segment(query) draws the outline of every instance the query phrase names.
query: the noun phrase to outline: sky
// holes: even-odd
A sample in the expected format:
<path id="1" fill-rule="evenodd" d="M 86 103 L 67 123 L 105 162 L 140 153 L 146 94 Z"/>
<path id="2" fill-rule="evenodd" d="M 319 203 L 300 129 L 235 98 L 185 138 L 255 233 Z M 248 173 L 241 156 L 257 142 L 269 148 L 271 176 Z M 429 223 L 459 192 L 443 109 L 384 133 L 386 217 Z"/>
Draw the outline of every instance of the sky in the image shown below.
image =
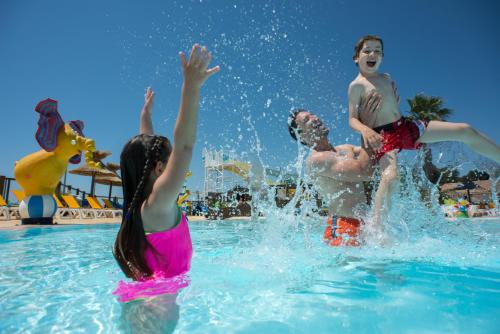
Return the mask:
<path id="1" fill-rule="evenodd" d="M 449 121 L 467 122 L 499 143 L 500 96 L 499 67 L 496 63 L 500 50 L 498 41 L 500 4 L 495 1 L 293 1 L 159 1 L 99 1 L 95 0 L 79 1 L 56 0 L 36 1 L 2 0 L 0 4 L 0 98 L 4 105 L 0 109 L 0 175 L 13 176 L 13 162 L 40 149 L 34 137 L 38 120 L 34 108 L 37 102 L 48 97 L 58 100 L 60 114 L 65 121 L 80 119 L 85 123 L 84 135 L 95 140 L 98 149 L 113 152 L 105 161 L 118 163 L 121 150 L 127 140 L 138 133 L 140 112 L 145 88 L 151 85 L 156 93 L 153 118 L 155 131 L 171 138 L 178 108 L 182 80 L 178 51 L 187 52 L 196 41 L 213 51 L 213 64 L 221 67 L 221 72 L 209 79 L 202 91 L 197 141 L 191 166 L 192 176 L 186 184 L 193 191 L 202 189 L 204 176 L 202 154 L 203 147 L 233 151 L 245 160 L 260 142 L 262 160 L 271 167 L 285 167 L 297 157 L 297 147 L 287 132 L 286 118 L 291 109 L 301 107 L 319 114 L 331 129 L 330 138 L 333 143 L 359 143 L 359 137 L 349 129 L 347 115 L 347 87 L 358 72 L 352 61 L 354 43 L 363 35 L 376 34 L 384 39 L 385 55 L 381 71 L 389 73 L 398 85 L 403 113 L 409 110 L 406 100 L 418 93 L 443 97 L 446 107 L 455 110 Z M 68 175 L 68 183 L 89 190 L 91 184 L 88 177 Z M 98 187 L 98 194 L 107 194 L 106 188 Z M 447 155 L 446 146 L 437 146 Z"/>

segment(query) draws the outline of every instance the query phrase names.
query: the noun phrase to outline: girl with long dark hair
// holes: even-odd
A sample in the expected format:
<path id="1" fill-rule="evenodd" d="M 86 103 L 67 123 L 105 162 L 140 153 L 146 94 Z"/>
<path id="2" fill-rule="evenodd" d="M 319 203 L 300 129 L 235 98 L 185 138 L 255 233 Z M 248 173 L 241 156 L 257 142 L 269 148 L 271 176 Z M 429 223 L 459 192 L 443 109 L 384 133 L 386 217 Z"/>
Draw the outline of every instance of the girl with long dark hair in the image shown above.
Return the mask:
<path id="1" fill-rule="evenodd" d="M 122 221 L 114 246 L 114 255 L 121 269 L 127 277 L 146 284 L 142 292 L 122 282 L 115 292 L 124 301 L 145 297 L 151 294 L 174 292 L 167 285 L 163 289 L 147 289 L 147 283 L 157 278 L 172 278 L 189 271 L 192 252 L 192 246 L 186 218 L 177 205 L 177 197 L 182 186 L 191 161 L 197 126 L 200 90 L 207 78 L 219 71 L 219 67 L 207 68 L 211 59 L 211 54 L 206 48 L 195 44 L 192 48 L 188 61 L 182 51 L 180 55 L 184 80 L 182 85 L 180 107 L 174 132 L 174 141 L 172 146 L 167 138 L 154 134 L 151 117 L 154 93 L 149 87 L 146 93 L 144 106 L 141 112 L 140 127 L 140 134 L 130 139 L 123 149 L 120 160 L 124 200 Z"/>

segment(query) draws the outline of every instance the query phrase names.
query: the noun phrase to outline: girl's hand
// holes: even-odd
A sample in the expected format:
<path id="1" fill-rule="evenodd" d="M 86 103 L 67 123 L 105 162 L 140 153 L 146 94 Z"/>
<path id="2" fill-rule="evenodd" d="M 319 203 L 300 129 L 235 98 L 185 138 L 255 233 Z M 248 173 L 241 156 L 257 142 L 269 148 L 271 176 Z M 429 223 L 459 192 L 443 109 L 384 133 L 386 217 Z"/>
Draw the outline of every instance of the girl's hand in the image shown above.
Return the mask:
<path id="1" fill-rule="evenodd" d="M 180 52 L 179 54 L 181 61 L 183 70 L 184 78 L 184 82 L 186 86 L 199 89 L 210 76 L 216 73 L 220 70 L 219 66 L 207 69 L 212 57 L 211 51 L 210 53 L 205 46 L 200 48 L 199 44 L 194 44 L 189 57 L 189 61 L 186 60 L 184 53 Z"/>
<path id="2" fill-rule="evenodd" d="M 148 87 L 144 96 L 145 100 L 143 108 L 143 110 L 149 113 L 151 113 L 152 107 L 153 107 L 154 97 L 155 94 L 151 87 Z"/>

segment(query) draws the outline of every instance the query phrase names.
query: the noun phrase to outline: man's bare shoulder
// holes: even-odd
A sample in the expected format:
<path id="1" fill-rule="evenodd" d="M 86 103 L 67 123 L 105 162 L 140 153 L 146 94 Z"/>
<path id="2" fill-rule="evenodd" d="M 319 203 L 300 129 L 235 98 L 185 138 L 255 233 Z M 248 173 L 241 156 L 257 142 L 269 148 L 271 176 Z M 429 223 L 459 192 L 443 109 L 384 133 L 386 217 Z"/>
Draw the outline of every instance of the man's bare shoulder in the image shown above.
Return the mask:
<path id="1" fill-rule="evenodd" d="M 342 144 L 335 147 L 335 148 L 337 151 L 342 150 L 349 150 L 351 151 L 355 149 L 356 147 L 356 146 L 349 144 Z"/>
<path id="2" fill-rule="evenodd" d="M 311 167 L 322 165 L 326 162 L 334 163 L 337 159 L 337 156 L 335 152 L 331 151 L 322 151 L 324 152 L 313 151 L 309 156 L 306 162 Z"/>

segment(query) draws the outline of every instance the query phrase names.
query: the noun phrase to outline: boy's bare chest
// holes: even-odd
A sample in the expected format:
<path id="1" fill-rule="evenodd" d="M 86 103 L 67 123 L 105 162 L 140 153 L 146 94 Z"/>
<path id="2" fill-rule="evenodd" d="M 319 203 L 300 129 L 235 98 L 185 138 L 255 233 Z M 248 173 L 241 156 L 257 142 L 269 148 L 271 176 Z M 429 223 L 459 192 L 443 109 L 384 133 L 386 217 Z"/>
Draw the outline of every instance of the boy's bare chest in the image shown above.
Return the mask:
<path id="1" fill-rule="evenodd" d="M 365 124 L 372 128 L 384 124 L 390 123 L 400 118 L 398 102 L 394 90 L 393 82 L 388 77 L 379 77 L 375 78 L 365 79 L 363 83 L 364 89 L 362 96 L 362 100 L 368 97 L 371 91 L 375 91 L 382 96 L 382 103 L 378 111 L 374 113 L 365 112 L 360 114 L 360 120 Z"/>
<path id="2" fill-rule="evenodd" d="M 383 95 L 384 97 L 389 96 L 394 96 L 394 89 L 391 81 L 386 78 L 375 78 L 373 79 L 365 79 L 363 83 L 363 85 L 365 88 L 364 94 L 366 95 L 370 93 L 370 92 L 374 90 Z"/>

